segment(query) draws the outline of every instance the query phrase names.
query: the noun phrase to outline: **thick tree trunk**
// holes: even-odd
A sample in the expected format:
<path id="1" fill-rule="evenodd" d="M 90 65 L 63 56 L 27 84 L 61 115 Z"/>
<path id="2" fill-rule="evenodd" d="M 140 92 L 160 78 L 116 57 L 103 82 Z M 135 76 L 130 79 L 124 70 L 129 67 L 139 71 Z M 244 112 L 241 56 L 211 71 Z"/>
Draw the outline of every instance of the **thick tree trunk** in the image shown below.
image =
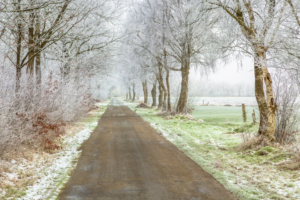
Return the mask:
<path id="1" fill-rule="evenodd" d="M 167 102 L 167 109 L 170 113 L 171 111 L 171 97 L 170 90 L 169 75 L 169 71 L 167 68 L 166 80 L 167 90 L 167 95 L 168 93 L 167 97 L 168 95 Z"/>
<path id="2" fill-rule="evenodd" d="M 189 72 L 189 66 L 186 66 L 182 68 L 181 73 L 182 77 L 181 88 L 179 100 L 178 102 L 176 111 L 179 113 L 185 112 L 186 110 L 188 95 L 188 90 Z"/>
<path id="3" fill-rule="evenodd" d="M 257 101 L 260 114 L 260 123 L 258 133 L 260 135 L 264 135 L 266 128 L 266 124 L 268 120 L 267 103 L 265 99 L 264 87 L 263 78 L 263 72 L 261 68 L 258 63 L 256 64 L 255 62 L 255 96 Z"/>
<path id="4" fill-rule="evenodd" d="M 129 95 L 129 100 L 133 99 L 132 98 L 131 92 L 131 88 L 130 86 L 128 91 Z"/>
<path id="5" fill-rule="evenodd" d="M 274 99 L 273 92 L 272 84 L 272 80 L 267 68 L 266 52 L 257 50 L 255 60 L 255 93 L 260 113 L 260 122 L 258 134 L 262 135 L 272 141 L 274 140 L 274 136 L 276 127 L 276 113 L 278 107 Z M 264 91 L 264 84 L 266 89 L 266 94 Z"/>
<path id="6" fill-rule="evenodd" d="M 276 114 L 278 107 L 275 101 L 273 92 L 271 75 L 270 74 L 267 68 L 265 68 L 264 71 L 264 79 L 266 87 L 266 91 L 268 108 L 268 119 L 267 128 L 265 134 L 265 136 L 269 138 L 269 140 L 273 141 L 276 129 Z"/>
<path id="7" fill-rule="evenodd" d="M 166 106 L 167 94 L 167 90 L 164 84 L 162 73 L 162 67 L 160 67 L 159 70 L 159 74 L 157 78 L 159 86 L 158 85 L 159 89 L 159 101 L 158 108 L 164 110 L 166 110 Z"/>
<path id="8" fill-rule="evenodd" d="M 163 102 L 163 110 L 166 110 L 167 108 L 167 98 L 168 94 L 166 89 L 164 88 L 163 92 L 164 90 Z"/>
<path id="9" fill-rule="evenodd" d="M 159 84 L 158 89 L 159 89 L 158 104 L 158 109 L 161 109 L 163 107 L 163 103 L 164 91 L 160 83 Z"/>
<path id="10" fill-rule="evenodd" d="M 155 84 L 154 82 L 153 87 L 151 91 L 152 99 L 152 107 L 155 107 L 157 103 L 156 102 L 156 94 L 157 96 L 156 87 L 156 82 Z"/>
<path id="11" fill-rule="evenodd" d="M 142 81 L 144 96 L 144 103 L 147 104 L 148 96 L 148 94 L 147 81 L 146 79 L 143 83 Z"/>
<path id="12" fill-rule="evenodd" d="M 135 87 L 134 84 L 132 88 L 133 96 L 132 101 L 135 101 L 135 97 L 136 95 L 135 91 Z"/>
<path id="13" fill-rule="evenodd" d="M 185 37 L 186 41 L 182 46 L 182 50 L 181 67 L 181 72 L 182 78 L 180 95 L 176 110 L 176 112 L 180 113 L 188 111 L 187 110 L 188 90 L 189 75 L 190 65 L 191 51 L 192 53 L 191 46 L 191 26 L 188 26 L 187 20 L 185 23 L 186 35 Z"/>
<path id="14" fill-rule="evenodd" d="M 170 94 L 169 77 L 169 70 L 167 66 L 167 58 L 166 43 L 166 34 L 165 27 L 166 29 L 165 22 L 166 13 L 166 9 L 164 6 L 163 11 L 164 9 L 163 16 L 163 36 L 162 40 L 163 48 L 163 64 L 164 68 L 166 71 L 166 81 L 167 89 L 165 86 L 163 87 L 164 91 L 164 97 L 163 110 L 167 110 L 167 111 L 171 112 L 170 98 Z M 163 80 L 162 73 L 161 75 L 160 73 L 162 82 L 163 82 Z M 167 99 L 168 97 L 168 101 Z M 165 7 L 165 4 L 164 5 Z"/>
<path id="15" fill-rule="evenodd" d="M 17 43 L 16 60 L 16 93 L 18 93 L 20 89 L 21 69 L 22 71 L 21 62 L 21 58 L 22 40 L 22 30 L 21 19 L 17 19 L 19 20 L 17 30 Z M 20 8 L 21 0 L 18 0 L 18 5 L 17 9 L 20 10 Z M 21 14 L 19 12 L 19 18 L 21 18 Z"/>

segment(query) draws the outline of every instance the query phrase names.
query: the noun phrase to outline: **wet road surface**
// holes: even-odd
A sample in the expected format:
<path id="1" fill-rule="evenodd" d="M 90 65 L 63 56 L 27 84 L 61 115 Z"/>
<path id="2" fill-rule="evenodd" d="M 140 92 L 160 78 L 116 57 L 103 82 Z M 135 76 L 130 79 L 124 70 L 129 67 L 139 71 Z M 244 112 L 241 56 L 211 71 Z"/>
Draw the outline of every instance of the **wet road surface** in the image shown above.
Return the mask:
<path id="1" fill-rule="evenodd" d="M 139 199 L 144 200 L 167 200 L 171 199 L 190 200 L 233 200 L 238 199 L 229 192 L 209 174 L 162 136 L 161 136 L 146 122 L 121 102 L 117 99 L 112 99 L 110 104 L 90 138 L 85 142 L 82 148 L 82 154 L 79 159 L 78 164 L 69 181 L 59 196 L 58 200 L 135 200 Z"/>

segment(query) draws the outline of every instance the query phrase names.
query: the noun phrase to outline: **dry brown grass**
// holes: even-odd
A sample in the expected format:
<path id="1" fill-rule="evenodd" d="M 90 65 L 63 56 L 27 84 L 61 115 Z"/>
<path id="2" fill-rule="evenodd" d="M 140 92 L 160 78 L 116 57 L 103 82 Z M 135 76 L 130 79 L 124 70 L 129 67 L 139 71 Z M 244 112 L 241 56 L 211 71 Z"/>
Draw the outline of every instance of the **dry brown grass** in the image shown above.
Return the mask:
<path id="1" fill-rule="evenodd" d="M 287 146 L 288 151 L 292 156 L 290 160 L 287 164 L 282 166 L 284 169 L 295 170 L 299 170 L 300 168 L 300 143 L 298 138 L 297 141 L 293 144 Z"/>
<path id="2" fill-rule="evenodd" d="M 157 116 L 165 116 L 165 117 L 170 115 L 170 113 L 168 112 L 160 112 L 155 115 Z"/>
<path id="3" fill-rule="evenodd" d="M 151 108 L 148 106 L 144 103 L 140 103 L 135 107 L 138 108 Z"/>
<path id="4" fill-rule="evenodd" d="M 238 147 L 238 150 L 258 149 L 268 146 L 273 147 L 278 147 L 278 144 L 276 143 L 271 142 L 267 139 L 261 136 L 250 134 L 252 133 L 243 133 L 242 135 L 243 139 L 243 143 Z"/>
<path id="5" fill-rule="evenodd" d="M 213 164 L 215 168 L 220 169 L 222 169 L 222 161 L 220 160 L 216 160 Z"/>
<path id="6" fill-rule="evenodd" d="M 35 149 L 30 146 L 22 145 L 23 146 L 13 152 L 7 153 L 1 156 L 0 163 L 0 195 L 4 190 L 6 194 L 4 197 L 20 197 L 25 193 L 26 187 L 34 184 L 39 177 L 37 174 L 39 173 L 38 168 L 42 166 L 47 165 L 51 160 L 55 158 L 55 154 L 46 153 L 44 150 L 39 149 Z"/>
<path id="7" fill-rule="evenodd" d="M 47 151 L 43 148 L 36 147 L 31 145 L 23 145 L 19 147 L 6 152 L 0 157 L 0 199 L 5 198 L 12 197 L 16 198 L 24 195 L 27 187 L 32 185 L 40 178 L 38 174 L 40 169 L 45 166 L 50 165 L 53 160 L 58 156 L 54 153 L 62 150 L 60 149 L 53 151 Z M 64 137 L 72 137 L 77 133 L 85 129 L 87 127 L 82 123 L 76 123 L 68 124 L 64 127 L 65 131 Z M 92 110 L 87 116 L 96 116 L 97 114 L 96 110 Z M 62 146 L 63 144 L 59 137 L 57 138 L 56 143 Z M 1 196 L 3 193 L 5 190 L 5 196 Z"/>
<path id="8" fill-rule="evenodd" d="M 263 137 L 251 134 L 246 134 L 246 133 L 242 135 L 244 141 L 238 148 L 238 150 L 244 151 L 250 149 L 256 151 L 262 148 L 267 146 L 269 147 L 273 147 L 281 150 L 282 152 L 281 154 L 277 155 L 278 157 L 284 155 L 288 155 L 290 159 L 288 159 L 278 163 L 277 166 L 282 170 L 299 170 L 300 168 L 300 143 L 298 142 L 293 143 L 295 144 L 289 145 L 283 145 L 275 142 L 271 142 Z M 264 151 L 259 151 L 256 153 L 263 153 L 260 155 L 263 155 Z M 275 160 L 276 157 L 271 158 Z"/>

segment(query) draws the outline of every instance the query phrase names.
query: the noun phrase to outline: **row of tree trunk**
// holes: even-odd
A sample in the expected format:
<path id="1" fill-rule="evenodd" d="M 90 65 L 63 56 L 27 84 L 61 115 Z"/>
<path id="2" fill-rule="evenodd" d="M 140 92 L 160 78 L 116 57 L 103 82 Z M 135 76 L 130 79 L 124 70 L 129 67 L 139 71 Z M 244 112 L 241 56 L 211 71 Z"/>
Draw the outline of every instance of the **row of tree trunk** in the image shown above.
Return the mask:
<path id="1" fill-rule="evenodd" d="M 171 112 L 171 97 L 170 93 L 169 74 L 169 70 L 167 70 L 166 76 L 165 80 L 164 79 L 162 75 L 162 73 L 159 73 L 155 82 L 153 83 L 151 92 L 152 100 L 152 105 L 150 106 L 158 106 L 158 109 L 162 109 L 160 110 Z M 148 95 L 147 80 L 146 80 L 142 82 L 144 97 L 144 103 L 147 104 L 148 102 Z M 157 102 L 157 88 L 159 93 L 158 96 L 158 105 Z M 164 81 L 167 82 L 165 84 Z"/>
<path id="2" fill-rule="evenodd" d="M 132 84 L 132 87 L 129 86 L 128 89 L 128 93 L 126 95 L 126 99 L 132 101 L 134 101 L 136 99 L 135 84 Z M 131 92 L 132 90 L 132 94 Z"/>

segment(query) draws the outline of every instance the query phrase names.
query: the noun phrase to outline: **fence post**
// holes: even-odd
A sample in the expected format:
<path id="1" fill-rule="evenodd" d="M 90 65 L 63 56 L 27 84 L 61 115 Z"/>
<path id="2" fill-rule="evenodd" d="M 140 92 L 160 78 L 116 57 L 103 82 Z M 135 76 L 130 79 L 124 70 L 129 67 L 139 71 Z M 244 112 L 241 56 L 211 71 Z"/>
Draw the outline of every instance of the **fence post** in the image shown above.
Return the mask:
<path id="1" fill-rule="evenodd" d="M 245 123 L 247 120 L 246 112 L 245 105 L 246 104 L 242 104 L 243 120 Z"/>
<path id="2" fill-rule="evenodd" d="M 255 110 L 253 109 L 252 117 L 253 121 L 254 126 L 257 122 L 256 121 Z"/>

